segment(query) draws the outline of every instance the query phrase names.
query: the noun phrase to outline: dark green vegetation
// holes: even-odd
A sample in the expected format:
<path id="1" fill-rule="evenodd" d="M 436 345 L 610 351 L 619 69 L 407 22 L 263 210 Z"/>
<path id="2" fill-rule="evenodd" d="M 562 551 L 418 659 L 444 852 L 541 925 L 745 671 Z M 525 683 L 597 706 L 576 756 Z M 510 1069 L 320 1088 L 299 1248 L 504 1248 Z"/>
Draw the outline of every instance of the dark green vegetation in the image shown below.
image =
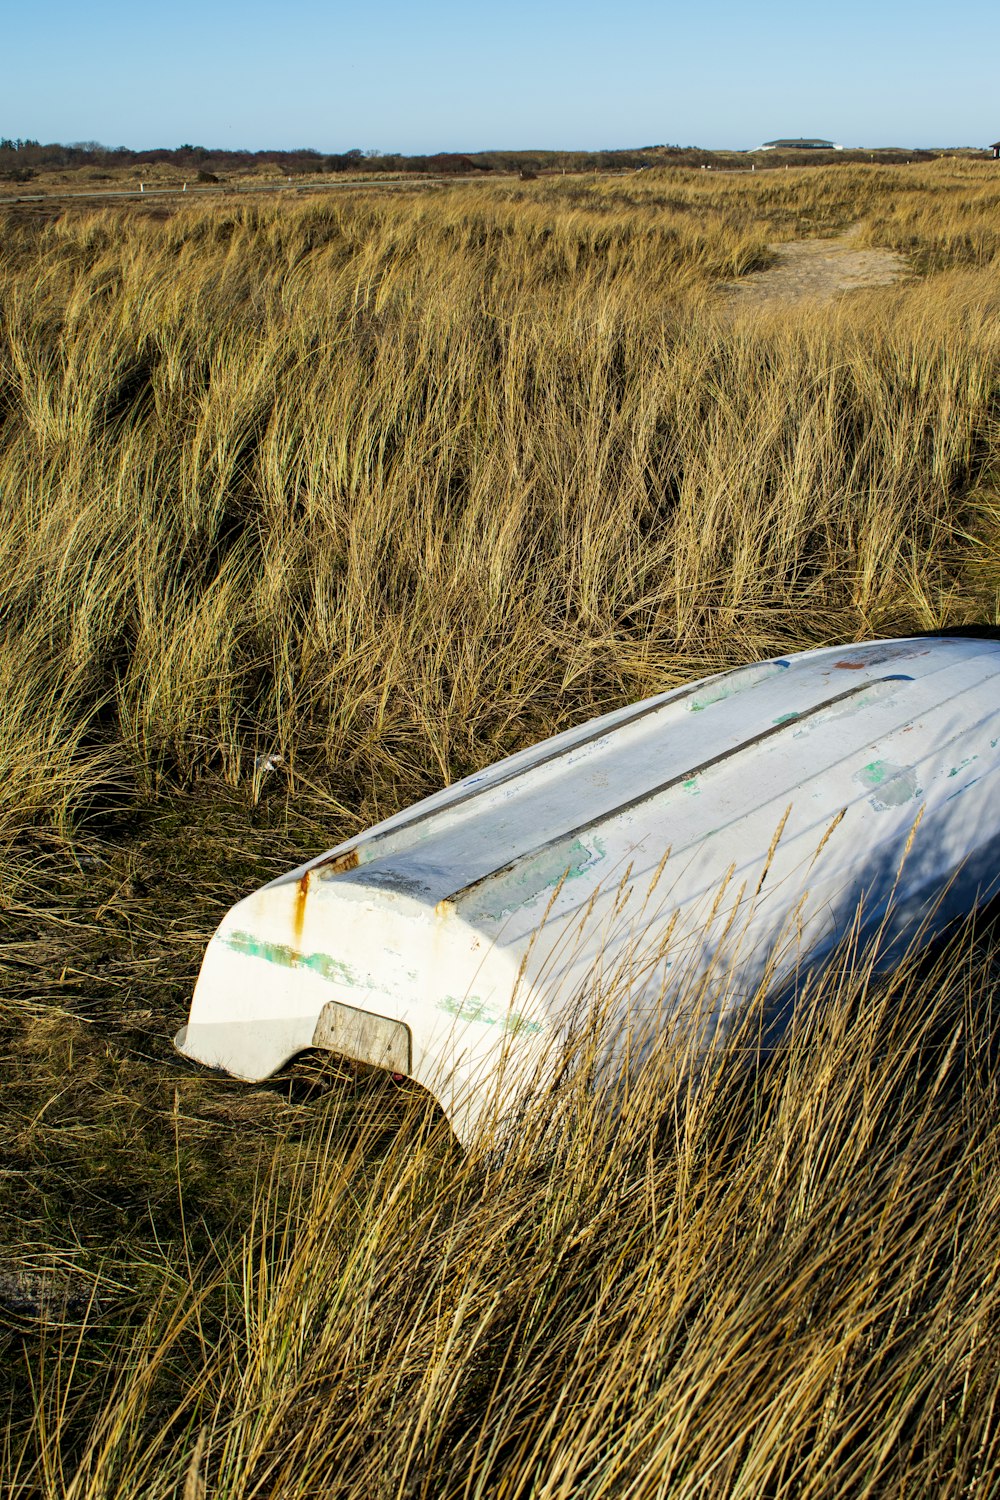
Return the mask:
<path id="1" fill-rule="evenodd" d="M 5 222 L 0 262 L 0 890 L 3 906 L 0 1285 L 8 1414 L 4 1479 L 15 1496 L 752 1496 L 994 1493 L 1000 1480 L 995 1409 L 1000 1129 L 992 1055 L 997 973 L 988 932 L 874 985 L 862 956 L 829 979 L 826 1001 L 761 1079 L 732 1068 L 694 1098 L 668 1055 L 614 1125 L 581 1093 L 556 1121 L 540 1109 L 513 1155 L 458 1154 L 426 1099 L 315 1056 L 270 1085 L 252 1089 L 190 1069 L 172 1053 L 204 942 L 237 895 L 438 785 L 584 717 L 721 666 L 822 642 L 995 617 L 1000 588 L 998 182 L 991 169 L 942 163 L 904 172 L 876 168 L 706 181 L 671 171 L 591 185 L 572 180 L 181 212 L 163 221 L 121 213 Z M 858 242 L 906 249 L 922 277 L 830 306 L 738 312 L 718 286 L 768 262 L 770 240 L 858 224 Z"/>
<path id="2" fill-rule="evenodd" d="M 926 150 L 782 151 L 713 151 L 691 146 L 664 145 L 597 151 L 493 150 L 468 153 L 452 151 L 421 155 L 361 151 L 360 147 L 337 152 L 310 150 L 214 150 L 192 144 L 147 150 L 103 146 L 95 142 L 66 145 L 2 137 L 0 141 L 0 180 L 24 184 L 54 172 L 87 174 L 88 180 L 113 180 L 115 174 L 164 167 L 201 181 L 226 180 L 256 172 L 274 170 L 298 179 L 325 174 L 427 173 L 457 175 L 497 172 L 616 172 L 675 166 L 749 169 L 752 162 L 759 167 L 836 165 L 877 162 L 893 165 L 925 163 L 947 153 Z"/>

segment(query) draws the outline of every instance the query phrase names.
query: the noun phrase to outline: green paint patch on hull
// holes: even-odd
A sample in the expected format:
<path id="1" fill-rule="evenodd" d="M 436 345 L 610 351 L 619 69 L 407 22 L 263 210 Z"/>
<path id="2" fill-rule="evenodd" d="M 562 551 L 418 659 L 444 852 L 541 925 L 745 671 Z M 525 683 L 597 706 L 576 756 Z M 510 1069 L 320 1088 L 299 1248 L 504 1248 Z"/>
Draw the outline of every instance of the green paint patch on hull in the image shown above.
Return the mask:
<path id="1" fill-rule="evenodd" d="M 605 858 L 606 848 L 599 838 L 591 838 L 589 847 L 578 837 L 566 845 L 542 851 L 517 864 L 483 889 L 473 903 L 477 915 L 498 920 L 523 907 L 529 905 L 543 893 L 551 891 L 554 887 L 579 879 L 592 865 Z"/>
<path id="2" fill-rule="evenodd" d="M 873 792 L 871 803 L 876 811 L 885 811 L 902 806 L 921 795 L 922 789 L 918 784 L 915 769 L 900 766 L 888 761 L 876 759 L 869 763 L 854 775 L 854 780 L 864 788 Z"/>
<path id="3" fill-rule="evenodd" d="M 236 930 L 220 938 L 221 942 L 232 951 L 244 956 L 258 959 L 287 968 L 315 973 L 324 980 L 353 988 L 365 985 L 350 965 L 323 952 L 302 953 L 289 945 L 264 940 L 249 932 Z"/>
<path id="4" fill-rule="evenodd" d="M 709 707 L 713 704 L 724 700 L 731 696 L 731 689 L 721 688 L 707 691 L 698 697 L 692 700 L 689 706 L 691 712 L 699 712 Z"/>
<path id="5" fill-rule="evenodd" d="M 788 667 L 787 661 L 779 660 L 773 662 L 747 666 L 709 682 L 690 700 L 688 706 L 690 711 L 698 712 L 727 699 L 779 674 Z"/>
<path id="6" fill-rule="evenodd" d="M 503 1030 L 510 1035 L 536 1035 L 543 1029 L 541 1023 L 511 1012 L 504 1016 L 476 995 L 467 996 L 463 999 L 449 995 L 441 998 L 435 1007 L 443 1013 L 464 1021 L 488 1025 L 502 1025 Z"/>
<path id="7" fill-rule="evenodd" d="M 462 999 L 452 995 L 445 995 L 437 1002 L 436 1008 L 445 1014 L 468 1021 L 473 1021 L 489 1025 L 497 1024 L 501 1017 L 478 996 L 470 994 Z"/>

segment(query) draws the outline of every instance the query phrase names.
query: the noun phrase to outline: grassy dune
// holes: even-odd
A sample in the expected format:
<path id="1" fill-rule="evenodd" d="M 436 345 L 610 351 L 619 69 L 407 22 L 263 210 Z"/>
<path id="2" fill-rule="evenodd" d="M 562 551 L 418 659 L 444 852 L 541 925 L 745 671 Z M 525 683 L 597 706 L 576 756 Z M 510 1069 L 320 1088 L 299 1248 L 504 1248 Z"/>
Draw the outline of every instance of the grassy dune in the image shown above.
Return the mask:
<path id="1" fill-rule="evenodd" d="M 181 210 L 165 221 L 125 209 L 38 222 L 9 215 L 0 244 L 0 1037 L 0 1297 L 5 1481 L 12 1496 L 655 1496 L 984 1495 L 996 1493 L 1000 1143 L 992 1052 L 997 971 L 991 934 L 969 930 L 946 951 L 875 983 L 864 955 L 847 955 L 820 1005 L 761 1078 L 734 1067 L 693 1097 L 667 1053 L 614 1127 L 584 1092 L 528 1121 L 519 1152 L 459 1154 L 426 1099 L 318 1056 L 303 1058 L 272 1086 L 250 1090 L 179 1065 L 170 1046 L 211 928 L 237 895 L 441 784 L 583 718 L 714 669 L 834 640 L 996 618 L 1000 584 L 1000 177 L 985 163 L 846 169 L 731 176 L 660 171 L 604 182 L 564 179 Z M 906 251 L 913 280 L 823 306 L 739 310 L 722 285 L 768 264 L 773 240 L 856 227 L 857 242 Z"/>

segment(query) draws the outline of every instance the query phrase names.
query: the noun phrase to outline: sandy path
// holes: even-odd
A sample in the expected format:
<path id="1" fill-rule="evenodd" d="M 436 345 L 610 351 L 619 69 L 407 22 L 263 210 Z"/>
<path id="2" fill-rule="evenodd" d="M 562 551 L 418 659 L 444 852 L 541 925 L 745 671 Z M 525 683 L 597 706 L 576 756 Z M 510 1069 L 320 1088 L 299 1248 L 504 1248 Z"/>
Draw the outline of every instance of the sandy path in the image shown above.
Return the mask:
<path id="1" fill-rule="evenodd" d="M 734 305 L 828 301 L 841 292 L 890 284 L 909 272 L 905 257 L 894 251 L 876 248 L 858 248 L 852 233 L 836 238 L 797 240 L 771 246 L 778 259 L 770 268 L 724 284 L 725 297 Z"/>

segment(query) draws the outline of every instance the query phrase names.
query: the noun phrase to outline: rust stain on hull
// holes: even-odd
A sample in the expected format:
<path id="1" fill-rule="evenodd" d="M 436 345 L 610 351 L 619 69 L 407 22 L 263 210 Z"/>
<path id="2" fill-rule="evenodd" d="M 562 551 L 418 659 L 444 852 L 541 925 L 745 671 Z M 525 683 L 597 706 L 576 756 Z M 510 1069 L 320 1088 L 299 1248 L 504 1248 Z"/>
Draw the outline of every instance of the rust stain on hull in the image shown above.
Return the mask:
<path id="1" fill-rule="evenodd" d="M 325 878 L 329 878 L 336 875 L 347 872 L 358 867 L 360 863 L 358 849 L 354 848 L 342 854 L 330 857 L 320 861 L 314 868 L 321 869 Z"/>
<path id="2" fill-rule="evenodd" d="M 306 904 L 308 898 L 309 880 L 311 871 L 307 870 L 297 881 L 294 902 L 292 924 L 294 943 L 296 949 L 301 947 L 303 932 Z"/>
<path id="3" fill-rule="evenodd" d="M 328 879 L 356 868 L 360 862 L 357 849 L 351 849 L 342 854 L 326 858 L 309 867 L 297 881 L 292 916 L 292 933 L 295 950 L 301 949 L 307 900 L 309 895 L 310 879 L 314 872 L 318 872 L 321 879 Z"/>

